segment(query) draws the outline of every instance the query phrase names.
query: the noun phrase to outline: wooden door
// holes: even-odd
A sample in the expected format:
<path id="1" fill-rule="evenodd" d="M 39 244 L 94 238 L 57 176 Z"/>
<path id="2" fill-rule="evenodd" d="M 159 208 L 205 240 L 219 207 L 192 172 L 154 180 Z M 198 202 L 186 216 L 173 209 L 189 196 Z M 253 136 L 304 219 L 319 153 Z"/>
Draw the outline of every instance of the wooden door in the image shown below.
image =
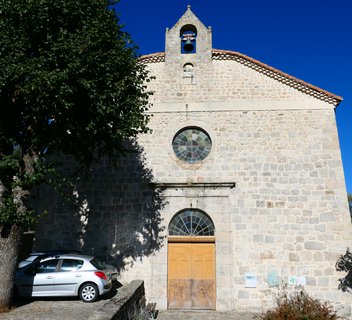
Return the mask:
<path id="1" fill-rule="evenodd" d="M 169 243 L 168 250 L 168 309 L 215 309 L 215 243 Z"/>

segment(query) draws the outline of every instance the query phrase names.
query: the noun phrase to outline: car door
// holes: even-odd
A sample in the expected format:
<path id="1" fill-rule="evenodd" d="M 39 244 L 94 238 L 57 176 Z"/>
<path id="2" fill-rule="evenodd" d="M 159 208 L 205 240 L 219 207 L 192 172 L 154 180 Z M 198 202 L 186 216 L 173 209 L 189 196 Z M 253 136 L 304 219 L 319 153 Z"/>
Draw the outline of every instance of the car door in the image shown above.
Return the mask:
<path id="1" fill-rule="evenodd" d="M 61 264 L 58 271 L 55 275 L 55 289 L 56 295 L 61 296 L 69 296 L 76 295 L 78 288 L 81 283 L 83 278 L 80 270 L 85 262 L 80 259 L 64 258 L 66 259 L 62 259 Z"/>
<path id="2" fill-rule="evenodd" d="M 55 290 L 54 286 L 55 278 L 55 274 L 59 259 L 52 259 L 41 262 L 34 267 L 34 276 L 28 277 L 29 283 L 27 283 L 28 287 L 32 287 L 32 296 L 51 296 L 55 295 Z M 32 278 L 32 284 L 30 282 Z"/>

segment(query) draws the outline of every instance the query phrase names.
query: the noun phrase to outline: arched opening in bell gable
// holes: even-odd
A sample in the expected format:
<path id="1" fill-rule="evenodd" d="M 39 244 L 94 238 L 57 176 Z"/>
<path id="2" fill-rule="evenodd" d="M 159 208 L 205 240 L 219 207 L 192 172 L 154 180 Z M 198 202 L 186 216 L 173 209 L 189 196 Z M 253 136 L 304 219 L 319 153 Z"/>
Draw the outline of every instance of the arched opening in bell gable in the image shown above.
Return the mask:
<path id="1" fill-rule="evenodd" d="M 197 28 L 193 25 L 190 24 L 183 26 L 180 31 L 181 47 L 181 53 L 184 54 L 191 54 L 196 53 Z"/>

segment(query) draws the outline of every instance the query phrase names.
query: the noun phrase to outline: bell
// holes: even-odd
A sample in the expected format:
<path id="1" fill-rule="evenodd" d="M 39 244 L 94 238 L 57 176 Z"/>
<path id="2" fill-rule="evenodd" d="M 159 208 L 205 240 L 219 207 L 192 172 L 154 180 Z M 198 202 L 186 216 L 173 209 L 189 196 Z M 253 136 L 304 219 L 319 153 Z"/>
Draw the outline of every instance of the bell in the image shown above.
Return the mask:
<path id="1" fill-rule="evenodd" d="M 190 52 L 194 50 L 194 46 L 189 38 L 184 45 L 184 50 L 188 52 Z"/>

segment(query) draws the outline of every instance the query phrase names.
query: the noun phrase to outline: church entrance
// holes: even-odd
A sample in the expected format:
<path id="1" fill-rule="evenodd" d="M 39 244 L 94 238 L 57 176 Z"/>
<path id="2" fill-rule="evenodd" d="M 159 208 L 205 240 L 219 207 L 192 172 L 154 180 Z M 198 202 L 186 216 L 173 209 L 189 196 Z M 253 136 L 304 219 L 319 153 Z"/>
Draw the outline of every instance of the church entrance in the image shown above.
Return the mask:
<path id="1" fill-rule="evenodd" d="M 215 245 L 214 228 L 210 218 L 203 213 L 195 210 L 186 210 L 174 217 L 169 226 L 168 253 L 168 309 L 216 309 L 215 261 Z"/>

